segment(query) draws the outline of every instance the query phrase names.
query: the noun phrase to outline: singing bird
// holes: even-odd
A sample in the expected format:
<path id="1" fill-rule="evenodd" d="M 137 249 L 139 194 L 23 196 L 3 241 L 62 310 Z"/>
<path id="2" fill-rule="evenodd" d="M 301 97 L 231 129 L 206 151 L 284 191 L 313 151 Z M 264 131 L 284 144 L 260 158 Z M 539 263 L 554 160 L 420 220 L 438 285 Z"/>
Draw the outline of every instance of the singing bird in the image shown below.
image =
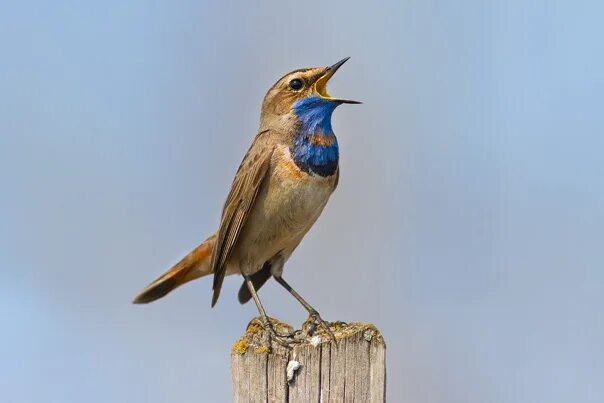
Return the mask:
<path id="1" fill-rule="evenodd" d="M 237 295 L 241 305 L 253 298 L 259 311 L 262 322 L 273 338 L 281 338 L 275 332 L 257 295 L 258 291 L 271 276 L 302 304 L 316 324 L 321 326 L 333 337 L 332 333 L 317 311 L 302 298 L 283 278 L 283 268 L 285 263 L 319 216 L 338 183 L 339 171 L 339 154 L 338 143 L 331 124 L 332 113 L 339 104 L 357 104 L 361 102 L 331 97 L 326 90 L 327 82 L 348 59 L 348 57 L 331 66 L 295 70 L 285 75 L 274 84 L 264 97 L 261 111 L 259 131 L 239 167 L 224 205 L 218 232 L 208 238 L 167 272 L 148 285 L 134 300 L 136 304 L 149 303 L 162 297 L 181 285 L 197 278 L 213 274 L 212 307 L 217 303 L 225 275 L 241 274 L 245 280 Z"/>

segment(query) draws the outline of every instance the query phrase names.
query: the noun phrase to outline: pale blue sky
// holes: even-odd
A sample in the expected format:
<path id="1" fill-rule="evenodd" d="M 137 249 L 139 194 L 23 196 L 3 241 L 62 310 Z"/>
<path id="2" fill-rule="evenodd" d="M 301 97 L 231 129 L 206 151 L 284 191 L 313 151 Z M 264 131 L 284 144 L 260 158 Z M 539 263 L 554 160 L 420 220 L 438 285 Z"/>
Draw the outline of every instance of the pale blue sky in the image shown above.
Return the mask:
<path id="1" fill-rule="evenodd" d="M 229 402 L 228 350 L 255 312 L 254 305 L 240 306 L 235 299 L 240 279 L 228 278 L 217 308 L 209 309 L 211 279 L 200 280 L 152 306 L 131 306 L 131 296 L 217 228 L 220 210 L 234 173 L 257 128 L 260 100 L 276 79 L 294 68 L 324 65 L 352 56 L 330 85 L 331 94 L 365 101 L 361 106 L 343 106 L 334 113 L 333 125 L 341 146 L 341 184 L 318 222 L 284 270 L 289 281 L 330 320 L 372 321 L 383 331 L 388 345 L 388 397 L 391 402 L 452 403 L 598 403 L 604 393 L 604 270 L 604 165 L 603 160 L 604 6 L 598 1 L 405 1 L 391 2 L 229 3 L 137 1 L 69 2 L 4 2 L 0 7 L 0 308 L 3 322 L 0 350 L 0 386 L 3 402 Z M 298 324 L 306 317 L 300 307 L 272 282 L 260 292 L 270 315 Z"/>

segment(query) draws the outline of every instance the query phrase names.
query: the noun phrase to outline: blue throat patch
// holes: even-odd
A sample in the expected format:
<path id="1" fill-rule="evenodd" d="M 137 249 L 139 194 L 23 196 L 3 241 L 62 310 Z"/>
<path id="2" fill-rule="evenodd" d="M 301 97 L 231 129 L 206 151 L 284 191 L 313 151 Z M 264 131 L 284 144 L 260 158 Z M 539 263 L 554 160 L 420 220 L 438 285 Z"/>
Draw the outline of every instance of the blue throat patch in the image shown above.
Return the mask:
<path id="1" fill-rule="evenodd" d="M 299 120 L 300 126 L 295 138 L 292 155 L 295 163 L 302 170 L 308 173 L 313 173 L 325 177 L 333 175 L 337 169 L 338 165 L 339 152 L 337 140 L 331 126 L 331 116 L 338 104 L 318 97 L 309 97 L 295 103 L 293 109 Z"/>

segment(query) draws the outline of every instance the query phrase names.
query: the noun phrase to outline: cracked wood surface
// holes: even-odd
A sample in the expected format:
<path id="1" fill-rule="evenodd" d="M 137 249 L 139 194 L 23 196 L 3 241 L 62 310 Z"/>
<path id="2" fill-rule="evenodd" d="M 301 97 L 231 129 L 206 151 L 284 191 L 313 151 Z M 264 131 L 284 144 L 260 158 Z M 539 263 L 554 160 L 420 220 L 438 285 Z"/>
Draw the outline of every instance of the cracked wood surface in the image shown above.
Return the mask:
<path id="1" fill-rule="evenodd" d="M 330 340 L 325 331 L 318 329 L 314 332 L 314 337 L 307 337 L 305 332 L 310 325 L 307 321 L 303 327 L 303 331 L 294 331 L 289 325 L 273 320 L 273 325 L 279 334 L 286 335 L 295 342 L 292 349 L 287 349 L 273 342 L 272 352 L 266 346 L 266 334 L 259 321 L 255 319 L 250 322 L 245 333 L 233 346 L 231 354 L 231 372 L 234 396 L 234 401 L 238 403 L 259 402 L 282 403 L 305 402 L 367 402 L 376 403 L 385 401 L 385 384 L 386 380 L 385 359 L 385 345 L 382 335 L 373 325 L 362 323 L 350 323 L 336 322 L 329 324 L 336 337 L 337 343 Z M 287 366 L 290 361 L 297 361 L 301 367 L 295 372 L 291 381 L 287 381 Z"/>

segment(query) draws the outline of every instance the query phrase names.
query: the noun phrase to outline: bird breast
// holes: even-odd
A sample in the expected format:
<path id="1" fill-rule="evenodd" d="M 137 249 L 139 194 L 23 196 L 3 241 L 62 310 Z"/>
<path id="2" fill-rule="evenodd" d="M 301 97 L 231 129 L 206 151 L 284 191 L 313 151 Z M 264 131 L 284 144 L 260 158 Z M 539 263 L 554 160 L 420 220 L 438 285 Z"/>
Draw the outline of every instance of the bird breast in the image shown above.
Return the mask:
<path id="1" fill-rule="evenodd" d="M 266 261 L 278 254 L 283 254 L 287 258 L 300 242 L 321 213 L 335 187 L 335 175 L 328 177 L 317 176 L 301 171 L 292 159 L 289 147 L 279 145 L 273 154 L 268 174 L 260 190 L 253 208 L 249 216 L 238 244 L 239 260 L 243 270 L 256 270 Z"/>
<path id="2" fill-rule="evenodd" d="M 292 229 L 301 228 L 307 231 L 320 214 L 334 189 L 335 181 L 335 175 L 325 177 L 305 172 L 296 164 L 292 157 L 289 148 L 281 146 L 275 150 L 273 168 L 270 176 L 269 189 L 270 195 L 274 197 L 274 202 L 280 205 L 285 225 Z"/>

